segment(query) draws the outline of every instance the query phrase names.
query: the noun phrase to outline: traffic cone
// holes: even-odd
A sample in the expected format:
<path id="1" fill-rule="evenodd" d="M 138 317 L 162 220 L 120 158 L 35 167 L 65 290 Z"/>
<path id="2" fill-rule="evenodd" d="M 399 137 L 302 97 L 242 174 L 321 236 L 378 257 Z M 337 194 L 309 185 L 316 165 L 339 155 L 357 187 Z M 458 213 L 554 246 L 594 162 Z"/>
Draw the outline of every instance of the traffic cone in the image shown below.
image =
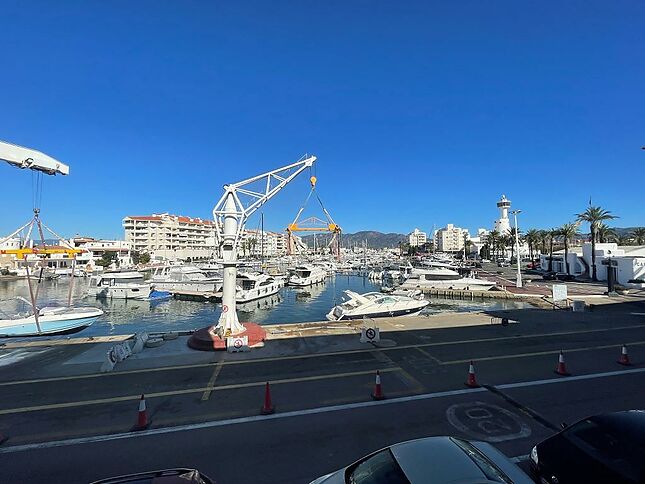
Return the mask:
<path id="1" fill-rule="evenodd" d="M 260 411 L 261 415 L 268 415 L 274 413 L 275 408 L 272 404 L 269 381 L 267 382 L 265 388 L 265 392 L 264 403 Z"/>
<path id="2" fill-rule="evenodd" d="M 380 373 L 377 369 L 376 373 L 374 393 L 373 391 L 372 395 L 372 399 L 377 400 L 383 400 L 385 397 L 383 393 L 381 383 Z"/>
<path id="3" fill-rule="evenodd" d="M 467 380 L 465 384 L 467 386 L 471 388 L 476 388 L 480 387 L 476 380 L 474 366 L 474 364 L 472 360 L 470 362 Z"/>
<path id="4" fill-rule="evenodd" d="M 628 353 L 626 345 L 623 344 L 621 350 L 621 355 L 618 361 L 616 362 L 618 363 L 625 366 L 630 366 L 632 365 L 629 359 Z"/>
<path id="5" fill-rule="evenodd" d="M 569 376 L 570 374 L 566 369 L 563 351 L 560 351 L 558 360 L 558 364 L 555 370 L 554 370 L 556 374 L 564 376 Z"/>
<path id="6" fill-rule="evenodd" d="M 132 431 L 138 431 L 145 430 L 149 427 L 150 423 L 148 416 L 148 411 L 147 413 L 145 398 L 142 393 L 139 403 L 139 407 L 138 414 L 137 423 L 133 426 Z"/>

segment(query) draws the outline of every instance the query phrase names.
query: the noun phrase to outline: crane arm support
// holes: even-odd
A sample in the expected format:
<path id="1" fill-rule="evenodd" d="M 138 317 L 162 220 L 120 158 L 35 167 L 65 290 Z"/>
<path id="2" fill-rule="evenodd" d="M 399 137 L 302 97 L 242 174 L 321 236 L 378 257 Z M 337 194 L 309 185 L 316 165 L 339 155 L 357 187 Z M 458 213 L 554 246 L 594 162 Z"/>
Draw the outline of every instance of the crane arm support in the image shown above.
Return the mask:
<path id="1" fill-rule="evenodd" d="M 3 160 L 14 166 L 24 169 L 26 168 L 43 172 L 50 175 L 54 175 L 58 174 L 65 175 L 69 175 L 69 166 L 39 151 L 2 141 L 0 141 L 0 160 Z"/>

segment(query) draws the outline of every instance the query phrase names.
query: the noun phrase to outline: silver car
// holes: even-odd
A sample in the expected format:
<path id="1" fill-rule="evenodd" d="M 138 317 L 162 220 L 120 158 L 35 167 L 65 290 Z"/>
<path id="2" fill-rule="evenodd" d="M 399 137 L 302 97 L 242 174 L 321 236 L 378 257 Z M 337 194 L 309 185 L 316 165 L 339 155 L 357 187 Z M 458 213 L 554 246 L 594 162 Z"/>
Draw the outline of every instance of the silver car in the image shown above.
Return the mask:
<path id="1" fill-rule="evenodd" d="M 533 484 L 534 481 L 507 457 L 490 444 L 477 441 L 468 441 L 451 437 L 442 436 L 424 438 L 398 443 L 370 454 L 345 468 L 316 479 L 311 484 L 439 484 L 449 483 L 470 484 L 478 483 Z"/>

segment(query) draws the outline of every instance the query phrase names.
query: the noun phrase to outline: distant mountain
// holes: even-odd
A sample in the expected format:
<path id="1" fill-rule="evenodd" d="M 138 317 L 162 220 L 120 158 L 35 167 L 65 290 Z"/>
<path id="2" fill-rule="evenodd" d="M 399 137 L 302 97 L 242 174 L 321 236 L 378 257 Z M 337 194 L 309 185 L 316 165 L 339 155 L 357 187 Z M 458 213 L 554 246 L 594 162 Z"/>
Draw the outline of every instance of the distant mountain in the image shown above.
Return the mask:
<path id="1" fill-rule="evenodd" d="M 343 233 L 341 240 L 342 247 L 362 247 L 366 241 L 368 248 L 393 248 L 398 247 L 399 243 L 408 241 L 408 236 L 404 234 L 392 233 L 383 233 L 376 231 L 361 231 L 353 234 L 349 233 Z M 316 234 L 316 245 L 322 244 L 325 245 L 329 242 L 331 236 L 327 234 Z M 313 243 L 314 235 L 303 236 L 303 240 L 309 247 L 313 247 Z"/>

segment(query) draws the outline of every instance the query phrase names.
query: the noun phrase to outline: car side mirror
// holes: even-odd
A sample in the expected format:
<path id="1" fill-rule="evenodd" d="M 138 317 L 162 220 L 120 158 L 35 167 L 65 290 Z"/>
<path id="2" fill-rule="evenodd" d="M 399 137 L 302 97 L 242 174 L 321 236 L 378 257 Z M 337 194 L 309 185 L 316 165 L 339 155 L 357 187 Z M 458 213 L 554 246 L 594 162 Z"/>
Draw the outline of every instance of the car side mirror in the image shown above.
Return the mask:
<path id="1" fill-rule="evenodd" d="M 561 429 L 566 429 L 568 426 L 569 425 L 565 422 L 562 422 L 560 425 Z"/>

